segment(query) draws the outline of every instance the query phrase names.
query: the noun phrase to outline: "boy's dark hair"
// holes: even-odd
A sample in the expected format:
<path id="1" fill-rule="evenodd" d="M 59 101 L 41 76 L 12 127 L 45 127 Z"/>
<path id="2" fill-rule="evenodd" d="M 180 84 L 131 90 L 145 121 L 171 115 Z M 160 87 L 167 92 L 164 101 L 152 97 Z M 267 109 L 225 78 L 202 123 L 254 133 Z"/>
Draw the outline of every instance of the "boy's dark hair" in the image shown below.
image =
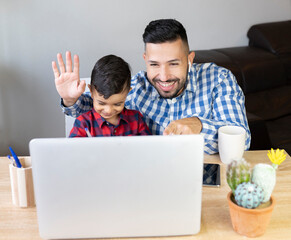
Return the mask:
<path id="1" fill-rule="evenodd" d="M 130 65 L 121 58 L 114 55 L 107 55 L 98 60 L 95 65 L 92 71 L 91 78 L 91 86 L 94 86 L 98 93 L 106 99 L 115 94 L 117 94 L 130 89 L 131 79 Z"/>
<path id="2" fill-rule="evenodd" d="M 162 19 L 158 20 L 152 21 L 146 26 L 143 36 L 143 40 L 145 44 L 148 43 L 159 43 L 172 42 L 180 38 L 186 45 L 188 48 L 188 41 L 186 31 L 182 24 L 176 20 L 174 19 Z"/>

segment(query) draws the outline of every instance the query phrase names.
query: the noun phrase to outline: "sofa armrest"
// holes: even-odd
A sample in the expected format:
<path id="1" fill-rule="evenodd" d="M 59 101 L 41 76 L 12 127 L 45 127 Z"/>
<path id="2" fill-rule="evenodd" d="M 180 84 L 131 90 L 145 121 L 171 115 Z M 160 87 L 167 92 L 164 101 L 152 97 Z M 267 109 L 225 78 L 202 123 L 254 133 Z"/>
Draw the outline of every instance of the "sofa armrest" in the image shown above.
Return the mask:
<path id="1" fill-rule="evenodd" d="M 279 55 L 291 54 L 291 21 L 283 21 L 281 22 L 276 22 L 268 23 L 253 25 L 249 30 L 247 34 L 249 41 L 249 46 L 257 47 L 262 48 L 274 54 Z"/>

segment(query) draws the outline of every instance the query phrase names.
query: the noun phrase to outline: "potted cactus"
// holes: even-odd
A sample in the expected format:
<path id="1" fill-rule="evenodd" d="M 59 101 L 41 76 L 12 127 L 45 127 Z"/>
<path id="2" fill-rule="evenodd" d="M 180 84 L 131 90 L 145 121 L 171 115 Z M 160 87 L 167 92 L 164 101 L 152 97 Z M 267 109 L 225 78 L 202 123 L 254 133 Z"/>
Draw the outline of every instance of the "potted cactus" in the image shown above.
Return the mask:
<path id="1" fill-rule="evenodd" d="M 229 206 L 232 225 L 235 231 L 242 235 L 249 237 L 257 237 L 263 235 L 270 220 L 272 212 L 276 202 L 274 197 L 271 194 L 274 188 L 276 181 L 276 170 L 281 163 L 286 159 L 286 155 L 283 150 L 277 149 L 275 152 L 272 148 L 268 153 L 268 156 L 273 165 L 265 164 L 256 164 L 252 170 L 250 166 L 244 159 L 237 161 L 232 161 L 227 167 L 227 182 L 232 191 L 228 193 L 227 197 Z"/>

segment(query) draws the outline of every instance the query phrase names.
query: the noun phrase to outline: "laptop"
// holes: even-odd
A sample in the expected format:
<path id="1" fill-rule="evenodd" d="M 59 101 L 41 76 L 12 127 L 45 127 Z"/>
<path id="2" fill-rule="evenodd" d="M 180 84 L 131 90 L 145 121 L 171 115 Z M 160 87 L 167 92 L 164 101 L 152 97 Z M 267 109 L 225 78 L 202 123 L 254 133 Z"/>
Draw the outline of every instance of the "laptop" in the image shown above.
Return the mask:
<path id="1" fill-rule="evenodd" d="M 121 137 L 67 138 L 33 139 L 29 145 L 32 163 L 34 186 L 40 236 L 45 239 L 138 237 L 191 235 L 196 234 L 200 231 L 204 140 L 201 135 L 178 135 L 174 136 L 143 136 Z"/>

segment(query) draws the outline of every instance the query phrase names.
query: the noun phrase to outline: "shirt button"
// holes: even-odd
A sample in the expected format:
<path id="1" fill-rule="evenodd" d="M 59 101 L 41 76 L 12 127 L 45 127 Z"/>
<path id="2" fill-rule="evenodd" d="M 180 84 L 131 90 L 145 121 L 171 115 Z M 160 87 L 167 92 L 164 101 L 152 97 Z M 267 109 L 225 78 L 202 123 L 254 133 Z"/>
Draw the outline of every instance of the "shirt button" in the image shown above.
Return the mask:
<path id="1" fill-rule="evenodd" d="M 108 124 L 110 123 L 106 122 L 107 125 L 110 125 Z"/>

